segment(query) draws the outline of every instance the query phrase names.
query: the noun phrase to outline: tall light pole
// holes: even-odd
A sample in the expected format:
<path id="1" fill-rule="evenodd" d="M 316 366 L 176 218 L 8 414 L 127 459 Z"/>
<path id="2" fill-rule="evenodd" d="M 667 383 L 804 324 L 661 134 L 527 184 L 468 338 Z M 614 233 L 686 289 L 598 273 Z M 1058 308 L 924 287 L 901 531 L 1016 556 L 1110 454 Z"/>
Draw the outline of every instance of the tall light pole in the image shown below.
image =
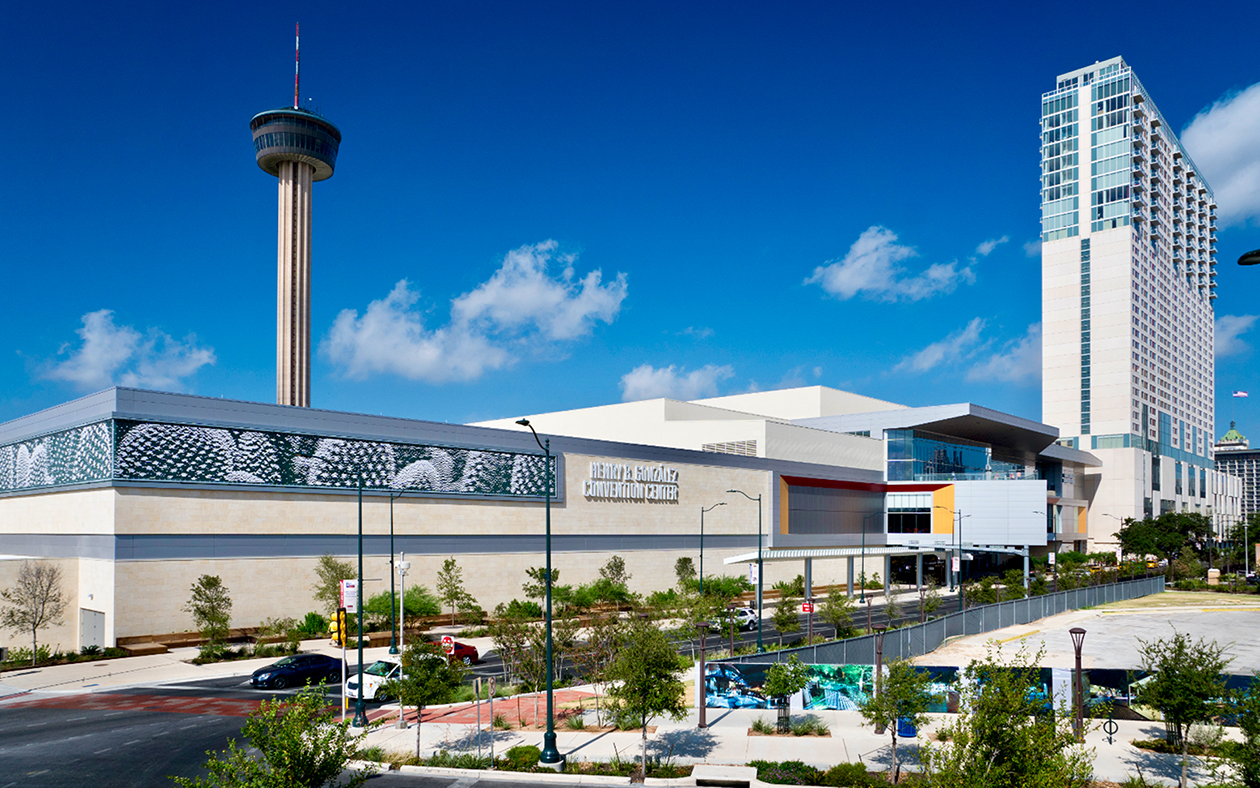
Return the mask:
<path id="1" fill-rule="evenodd" d="M 1074 704 L 1075 708 L 1074 726 L 1076 735 L 1078 741 L 1083 741 L 1084 732 L 1083 725 L 1083 688 L 1082 665 L 1082 653 L 1083 641 L 1087 631 L 1082 628 L 1076 627 L 1069 630 L 1075 652 Z"/>
<path id="2" fill-rule="evenodd" d="M 881 511 L 862 516 L 861 572 L 860 570 L 861 583 L 859 604 L 866 604 L 865 587 L 866 583 L 865 572 L 865 557 L 867 521 L 875 517 L 882 517 L 885 512 Z"/>
<path id="3" fill-rule="evenodd" d="M 391 603 L 391 638 L 389 654 L 395 655 L 399 653 L 398 643 L 401 639 L 399 624 L 402 620 L 402 613 L 399 614 L 397 621 L 395 619 L 394 608 Z M 402 492 L 390 494 L 390 561 L 393 562 L 395 553 L 394 547 L 394 527 L 393 504 L 394 500 L 402 495 Z M 395 599 L 394 573 L 390 572 L 391 586 L 390 590 L 391 600 Z M 401 599 L 399 606 L 401 610 Z M 396 641 L 396 634 L 399 635 Z"/>
<path id="4" fill-rule="evenodd" d="M 762 547 L 762 496 L 760 492 L 756 498 L 740 490 L 730 489 L 727 493 L 738 493 L 758 504 L 758 573 L 756 593 L 757 611 L 757 646 L 759 654 L 764 652 L 762 629 L 762 610 L 764 575 L 764 569 Z"/>
<path id="5" fill-rule="evenodd" d="M 875 641 L 876 649 L 875 670 L 874 668 L 875 695 L 877 699 L 880 695 L 882 680 L 882 649 L 885 634 L 887 630 L 887 626 L 879 626 L 875 628 L 876 636 Z M 884 734 L 884 726 L 879 724 L 876 728 L 876 734 Z M 898 721 L 894 720 L 892 724 L 896 725 Z"/>
<path id="6" fill-rule="evenodd" d="M 400 592 L 398 608 L 399 621 L 404 623 L 405 576 L 411 564 L 405 560 L 405 553 L 402 553 L 395 566 L 400 577 Z M 405 713 L 400 701 L 400 713 L 397 728 L 406 729 Z M 403 634 L 401 626 L 399 632 L 399 647 L 403 647 Z M 402 677 L 402 671 L 400 665 L 400 681 Z M 393 574 L 391 571 L 391 586 Z"/>
<path id="7" fill-rule="evenodd" d="M 356 701 L 355 715 L 352 721 L 352 725 L 364 730 L 368 724 L 364 700 L 363 659 L 363 533 L 362 500 L 363 480 L 360 474 L 358 481 L 358 581 L 357 585 L 358 635 L 358 691 Z"/>
<path id="8" fill-rule="evenodd" d="M 699 593 L 703 597 L 703 583 L 704 579 L 703 568 L 703 552 L 704 530 L 704 516 L 705 512 L 713 510 L 720 506 L 725 505 L 725 502 L 720 502 L 707 508 L 702 507 L 700 522 L 699 568 Z"/>
<path id="9" fill-rule="evenodd" d="M 951 513 L 956 523 L 954 530 L 957 537 L 957 548 L 956 552 L 959 568 L 957 575 L 957 580 L 959 604 L 959 611 L 962 612 L 964 603 L 964 598 L 962 590 L 963 574 L 963 566 L 962 535 L 961 530 L 963 517 L 970 515 L 965 515 L 959 510 L 953 510 L 944 506 L 936 505 L 932 508 L 941 509 Z M 953 591 L 953 574 L 951 570 L 951 591 Z"/>
<path id="10" fill-rule="evenodd" d="M 549 446 L 550 440 L 542 441 L 528 419 L 517 420 L 516 424 L 529 428 L 544 455 L 546 466 L 545 497 L 546 534 L 545 539 L 546 563 L 545 604 L 546 648 L 546 694 L 547 724 L 543 742 L 544 746 L 540 758 L 540 764 L 559 772 L 564 766 L 564 759 L 558 751 L 556 734 L 554 728 L 554 702 L 553 691 L 554 675 L 552 621 L 552 564 L 550 507 L 553 478 L 552 459 Z"/>

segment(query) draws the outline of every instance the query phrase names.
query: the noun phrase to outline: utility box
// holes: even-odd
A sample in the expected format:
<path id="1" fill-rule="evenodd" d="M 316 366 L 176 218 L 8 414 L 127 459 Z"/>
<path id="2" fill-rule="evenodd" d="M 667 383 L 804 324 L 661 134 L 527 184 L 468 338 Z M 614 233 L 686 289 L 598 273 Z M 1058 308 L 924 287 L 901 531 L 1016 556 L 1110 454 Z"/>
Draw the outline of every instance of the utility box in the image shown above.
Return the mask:
<path id="1" fill-rule="evenodd" d="M 1207 577 L 1207 582 L 1209 586 L 1218 586 L 1220 583 L 1220 570 L 1214 568 L 1208 570 Z"/>

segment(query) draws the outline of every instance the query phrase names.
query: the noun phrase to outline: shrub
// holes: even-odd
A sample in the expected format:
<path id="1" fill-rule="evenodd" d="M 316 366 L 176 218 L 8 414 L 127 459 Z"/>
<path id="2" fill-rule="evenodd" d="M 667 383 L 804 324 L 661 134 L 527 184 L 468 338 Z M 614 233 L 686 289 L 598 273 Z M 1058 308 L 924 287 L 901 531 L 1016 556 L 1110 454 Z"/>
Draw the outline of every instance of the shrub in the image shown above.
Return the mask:
<path id="1" fill-rule="evenodd" d="M 752 724 L 751 728 L 754 732 L 765 735 L 773 735 L 776 731 L 775 725 L 766 720 L 765 718 L 759 717 Z"/>
<path id="2" fill-rule="evenodd" d="M 796 736 L 806 736 L 810 735 L 825 736 L 830 734 L 829 728 L 820 718 L 813 716 L 808 716 L 800 720 L 792 723 L 790 727 L 791 733 Z"/>
<path id="3" fill-rule="evenodd" d="M 445 750 L 441 750 L 425 761 L 424 765 L 432 767 L 474 769 L 488 769 L 492 764 L 489 757 L 480 757 L 473 753 L 459 753 L 453 754 Z"/>
<path id="4" fill-rule="evenodd" d="M 322 637 L 329 632 L 329 621 L 324 616 L 317 612 L 312 611 L 307 613 L 302 621 L 297 627 L 300 634 L 307 638 L 317 638 Z"/>
<path id="5" fill-rule="evenodd" d="M 493 728 L 503 730 L 510 730 L 511 726 L 506 717 L 502 714 L 495 714 L 492 723 Z"/>
<path id="6" fill-rule="evenodd" d="M 97 656 L 101 654 L 101 647 L 94 645 L 83 646 L 80 653 L 85 656 Z"/>
<path id="7" fill-rule="evenodd" d="M 573 730 L 581 730 L 585 728 L 585 722 L 583 714 L 576 714 L 570 716 L 565 719 L 565 724 L 568 729 Z"/>
<path id="8" fill-rule="evenodd" d="M 798 785 L 819 785 L 824 774 L 819 770 L 800 761 L 787 761 L 779 762 L 755 760 L 747 763 L 757 769 L 757 776 L 760 781 L 775 784 Z"/>
<path id="9" fill-rule="evenodd" d="M 542 608 L 538 603 L 531 600 L 512 599 L 507 605 L 496 609 L 496 618 L 510 617 L 534 619 L 542 619 L 544 615 Z"/>
<path id="10" fill-rule="evenodd" d="M 514 771 L 526 771 L 536 767 L 542 754 L 538 747 L 530 745 L 519 745 L 509 749 L 500 762 L 502 768 Z"/>
<path id="11" fill-rule="evenodd" d="M 877 781 L 884 782 L 882 777 L 874 777 L 868 772 L 865 763 L 839 763 L 827 770 L 822 776 L 821 785 L 831 788 L 866 788 L 870 786 L 879 785 Z"/>

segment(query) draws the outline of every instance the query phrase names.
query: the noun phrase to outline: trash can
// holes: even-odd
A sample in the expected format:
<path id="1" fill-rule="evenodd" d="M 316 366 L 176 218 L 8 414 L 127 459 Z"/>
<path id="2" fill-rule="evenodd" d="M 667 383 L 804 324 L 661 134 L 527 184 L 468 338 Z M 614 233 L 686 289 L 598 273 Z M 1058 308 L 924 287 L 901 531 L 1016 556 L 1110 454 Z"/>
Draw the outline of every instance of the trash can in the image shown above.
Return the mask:
<path id="1" fill-rule="evenodd" d="M 908 720 L 904 718 L 899 718 L 897 725 L 897 737 L 906 739 L 917 738 L 917 728 Z"/>

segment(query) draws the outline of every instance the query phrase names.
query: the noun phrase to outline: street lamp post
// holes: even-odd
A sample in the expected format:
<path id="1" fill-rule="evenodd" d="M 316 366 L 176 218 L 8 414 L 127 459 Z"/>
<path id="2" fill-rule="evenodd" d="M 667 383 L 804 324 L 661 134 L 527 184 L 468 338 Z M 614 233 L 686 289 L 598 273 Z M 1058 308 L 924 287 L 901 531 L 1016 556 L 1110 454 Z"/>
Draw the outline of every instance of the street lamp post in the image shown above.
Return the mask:
<path id="1" fill-rule="evenodd" d="M 762 497 L 760 493 L 755 498 L 740 490 L 731 489 L 726 492 L 740 494 L 752 501 L 756 501 L 758 505 L 758 573 L 756 593 L 757 611 L 757 644 L 758 652 L 763 654 L 764 650 L 762 628 L 764 570 L 762 546 Z"/>
<path id="2" fill-rule="evenodd" d="M 700 522 L 699 570 L 699 592 L 702 597 L 704 592 L 703 585 L 704 580 L 703 567 L 703 553 L 704 531 L 704 516 L 705 512 L 715 509 L 719 506 L 726 505 L 725 502 L 720 502 L 707 508 L 702 507 Z"/>
<path id="3" fill-rule="evenodd" d="M 357 587 L 358 632 L 358 691 L 356 700 L 355 715 L 352 721 L 352 725 L 361 729 L 365 729 L 368 723 L 364 699 L 363 659 L 363 528 L 362 505 L 363 480 L 360 474 L 358 481 L 358 579 Z"/>
<path id="4" fill-rule="evenodd" d="M 708 624 L 707 622 L 702 621 L 697 624 L 700 640 L 699 679 L 698 708 L 698 728 L 703 729 L 707 728 L 706 719 L 706 708 L 707 702 L 705 660 L 705 646 Z"/>
<path id="5" fill-rule="evenodd" d="M 400 613 L 396 622 L 393 606 L 391 603 L 391 638 L 389 654 L 395 655 L 399 653 L 398 643 L 401 639 L 401 634 L 399 630 L 399 625 L 402 620 L 402 614 Z M 393 503 L 396 498 L 401 497 L 402 492 L 390 494 L 390 560 L 393 561 L 395 553 Z M 394 581 L 394 573 L 390 572 L 391 585 L 390 592 L 392 601 L 395 592 Z M 396 633 L 399 635 L 397 641 L 395 637 Z"/>
<path id="6" fill-rule="evenodd" d="M 1082 653 L 1083 641 L 1087 631 L 1082 628 L 1075 627 L 1069 630 L 1075 653 L 1075 674 L 1073 687 L 1075 712 L 1074 721 L 1075 733 L 1078 741 L 1083 741 L 1084 732 L 1083 723 L 1084 716 L 1082 662 Z"/>
<path id="7" fill-rule="evenodd" d="M 866 533 L 867 529 L 866 522 L 875 517 L 882 517 L 885 512 L 881 511 L 867 514 L 862 517 L 862 528 L 861 569 L 859 574 L 861 581 L 859 604 L 866 604 L 865 585 L 866 585 L 865 568 Z"/>
<path id="8" fill-rule="evenodd" d="M 887 626 L 875 627 L 876 636 L 875 641 L 876 648 L 875 671 L 874 682 L 875 680 L 875 695 L 877 699 L 881 693 L 882 675 L 882 648 Z M 876 729 L 876 734 L 884 734 L 884 726 L 878 725 Z"/>
<path id="9" fill-rule="evenodd" d="M 540 758 L 540 764 L 559 772 L 564 766 L 564 759 L 558 751 L 556 734 L 554 730 L 553 697 L 554 670 L 552 624 L 552 564 L 550 508 L 553 473 L 549 439 L 542 441 L 528 419 L 517 420 L 518 425 L 529 428 L 544 455 L 546 466 L 545 497 L 546 526 L 545 547 L 546 552 L 545 615 L 546 637 L 546 694 L 547 724 L 543 742 L 544 746 Z"/>
<path id="10" fill-rule="evenodd" d="M 400 592 L 398 610 L 398 619 L 400 623 L 405 622 L 404 600 L 405 596 L 405 576 L 411 564 L 405 560 L 405 552 L 396 563 L 396 568 L 400 577 L 399 588 Z M 402 729 L 406 728 L 404 716 L 404 710 L 400 700 L 400 710 L 397 728 Z M 401 625 L 398 634 L 398 645 L 401 650 L 403 646 L 403 631 Z M 391 586 L 393 574 L 391 572 Z M 400 680 L 402 674 L 400 669 Z"/>

